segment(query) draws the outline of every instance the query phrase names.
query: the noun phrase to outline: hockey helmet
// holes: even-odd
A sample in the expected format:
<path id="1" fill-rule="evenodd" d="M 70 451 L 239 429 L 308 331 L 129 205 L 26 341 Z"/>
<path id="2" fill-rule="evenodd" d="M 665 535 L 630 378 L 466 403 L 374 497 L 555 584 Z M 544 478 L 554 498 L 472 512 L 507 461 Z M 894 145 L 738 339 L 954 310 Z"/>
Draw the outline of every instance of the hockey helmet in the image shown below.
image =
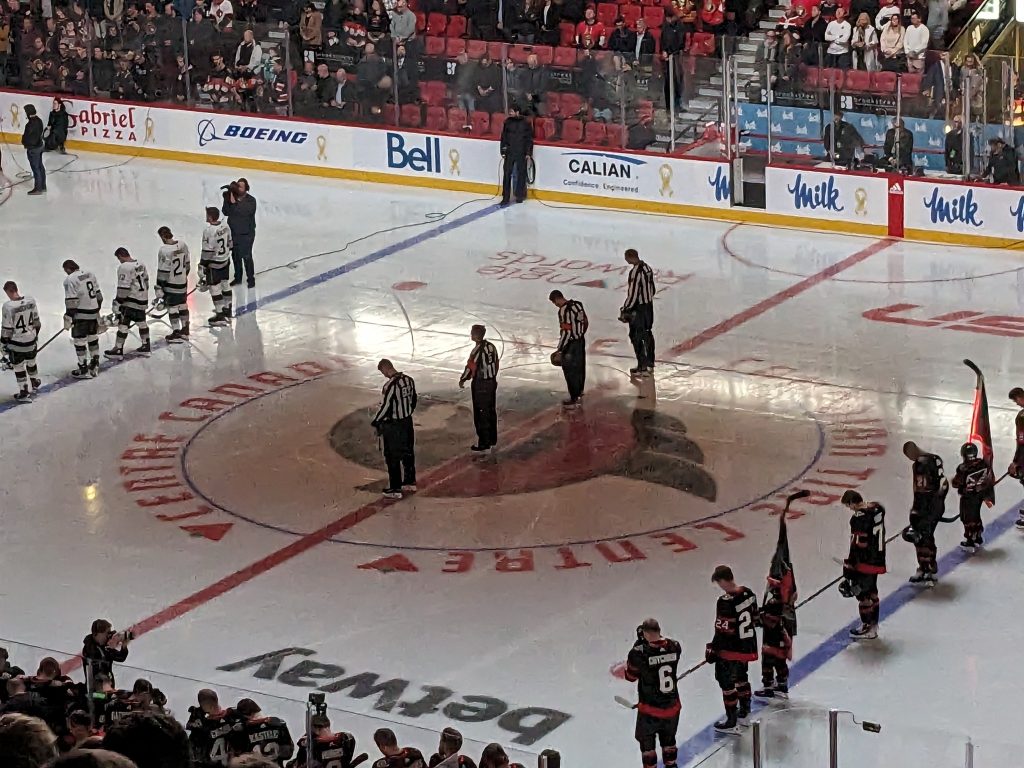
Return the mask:
<path id="1" fill-rule="evenodd" d="M 962 459 L 966 461 L 976 459 L 978 456 L 978 449 L 975 444 L 968 442 L 961 446 L 960 452 Z"/>

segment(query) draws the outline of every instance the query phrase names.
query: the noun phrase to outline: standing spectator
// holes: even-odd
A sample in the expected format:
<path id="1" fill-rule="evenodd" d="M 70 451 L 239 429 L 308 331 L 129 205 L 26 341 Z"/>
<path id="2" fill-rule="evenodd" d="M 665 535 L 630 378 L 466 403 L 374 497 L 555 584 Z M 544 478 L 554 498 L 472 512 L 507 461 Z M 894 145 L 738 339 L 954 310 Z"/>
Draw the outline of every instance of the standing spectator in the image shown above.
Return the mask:
<path id="1" fill-rule="evenodd" d="M 846 10 L 841 6 L 836 9 L 835 19 L 828 23 L 825 34 L 825 40 L 829 43 L 826 56 L 826 66 L 848 71 L 851 65 L 850 43 L 852 32 L 851 26 L 846 19 Z"/>
<path id="2" fill-rule="evenodd" d="M 37 115 L 35 105 L 28 104 L 23 108 L 28 119 L 25 126 L 21 142 L 26 151 L 28 161 L 33 177 L 33 188 L 29 191 L 28 195 L 38 195 L 46 192 L 46 173 L 42 158 L 44 150 L 44 127 L 42 121 Z"/>
<path id="3" fill-rule="evenodd" d="M 888 169 L 909 175 L 913 168 L 913 150 L 914 138 L 912 132 L 907 129 L 902 117 L 888 130 L 885 136 L 883 147 L 883 162 Z"/>
<path id="4" fill-rule="evenodd" d="M 496 37 L 496 33 L 498 6 L 498 0 L 467 0 L 465 10 L 470 23 L 470 31 L 473 37 L 478 39 L 491 40 Z"/>
<path id="5" fill-rule="evenodd" d="M 964 98 L 969 101 L 972 115 L 976 118 L 983 117 L 986 79 L 985 72 L 976 54 L 970 53 L 965 57 L 959 73 L 960 79 L 960 87 Z"/>
<path id="6" fill-rule="evenodd" d="M 396 44 L 406 44 L 415 37 L 417 20 L 415 13 L 408 7 L 408 0 L 398 0 L 390 18 L 390 33 Z"/>
<path id="7" fill-rule="evenodd" d="M 549 80 L 547 68 L 540 66 L 537 54 L 532 53 L 527 56 L 527 66 L 518 71 L 518 84 L 521 89 L 524 102 L 522 111 L 526 114 L 536 115 L 543 114 L 543 101 L 548 89 Z"/>
<path id="8" fill-rule="evenodd" d="M 98 675 L 105 675 L 113 681 L 113 663 L 123 663 L 126 659 L 129 652 L 128 646 L 131 638 L 130 633 L 114 633 L 110 621 L 103 619 L 97 619 L 92 623 L 90 634 L 84 638 L 82 654 L 83 662 L 89 669 L 90 675 L 94 678 Z"/>
<path id="9" fill-rule="evenodd" d="M 387 64 L 377 52 L 374 44 L 368 41 L 365 45 L 363 55 L 356 68 L 357 85 L 364 109 L 368 108 L 371 116 L 378 117 L 382 112 L 382 105 L 390 96 L 393 83 Z"/>
<path id="10" fill-rule="evenodd" d="M 926 0 L 899 0 L 900 11 L 901 15 L 901 21 L 905 29 L 909 27 L 912 21 L 912 17 L 915 13 L 921 16 L 922 22 L 926 23 L 928 18 Z"/>
<path id="11" fill-rule="evenodd" d="M 908 72 L 913 73 L 923 73 L 924 69 L 926 52 L 930 41 L 930 31 L 924 26 L 920 15 L 916 12 L 911 15 L 911 24 L 904 32 L 904 47 Z"/>
<path id="12" fill-rule="evenodd" d="M 952 128 L 945 136 L 945 170 L 947 174 L 962 176 L 964 169 L 964 155 L 963 151 L 964 135 L 961 115 L 955 115 L 952 120 Z"/>
<path id="13" fill-rule="evenodd" d="M 367 16 L 367 31 L 368 39 L 374 43 L 379 43 L 381 39 L 388 35 L 390 31 L 390 18 L 382 0 L 371 0 Z"/>
<path id="14" fill-rule="evenodd" d="M 299 21 L 299 32 L 304 50 L 315 50 L 320 48 L 323 42 L 322 33 L 323 16 L 312 3 L 306 3 Z"/>
<path id="15" fill-rule="evenodd" d="M 257 203 L 255 198 L 250 194 L 248 180 L 241 178 L 225 192 L 222 212 L 227 218 L 233 239 L 232 260 L 235 274 L 230 282 L 231 287 L 240 284 L 242 280 L 243 268 L 247 279 L 247 287 L 251 288 L 255 286 L 255 275 L 252 251 L 256 234 L 256 221 Z"/>
<path id="16" fill-rule="evenodd" d="M 108 26 L 119 27 L 124 17 L 124 0 L 103 0 L 102 8 L 104 18 Z"/>
<path id="17" fill-rule="evenodd" d="M 900 16 L 896 14 L 889 17 L 888 22 L 879 37 L 880 63 L 882 71 L 901 72 L 906 71 L 906 56 L 904 46 L 904 40 L 905 34 L 900 21 Z"/>
<path id="18" fill-rule="evenodd" d="M 584 13 L 584 19 L 576 26 L 575 35 L 575 42 L 577 47 L 587 49 L 603 49 L 606 45 L 607 32 L 603 23 L 597 19 L 595 6 L 588 5 Z"/>
<path id="19" fill-rule="evenodd" d="M 879 45 L 877 32 L 872 25 L 871 18 L 867 12 L 861 12 L 852 33 L 851 44 L 853 55 L 853 65 L 855 69 L 872 72 L 878 70 L 878 49 Z"/>
<path id="20" fill-rule="evenodd" d="M 476 106 L 478 110 L 489 112 L 499 111 L 501 100 L 501 85 L 502 75 L 500 69 L 493 64 L 489 56 L 485 54 L 479 61 L 475 75 Z"/>
<path id="21" fill-rule="evenodd" d="M 46 723 L 40 719 L 20 714 L 8 714 L 0 717 L 0 756 L 3 756 L 5 766 L 9 764 L 14 768 L 40 768 L 54 758 L 56 738 Z"/>
<path id="22" fill-rule="evenodd" d="M 385 728 L 381 728 L 374 732 L 374 741 L 384 758 L 375 762 L 373 766 L 402 766 L 406 768 L 426 768 L 426 763 L 420 751 L 413 747 L 399 748 L 396 736 L 392 730 Z"/>
<path id="23" fill-rule="evenodd" d="M 945 49 L 945 34 L 949 25 L 950 0 L 928 0 L 925 17 L 931 36 L 931 47 L 937 49 Z"/>
<path id="24" fill-rule="evenodd" d="M 261 46 L 255 40 L 253 29 L 246 29 L 243 34 L 243 38 L 236 51 L 234 59 L 237 77 L 251 77 L 257 74 L 261 69 L 263 53 Z"/>
<path id="25" fill-rule="evenodd" d="M 854 127 L 843 119 L 843 115 L 840 111 L 835 110 L 832 122 L 825 126 L 823 131 L 822 140 L 826 155 L 836 165 L 844 167 L 850 167 L 855 157 L 855 153 L 863 148 L 864 143 L 863 139 Z"/>
<path id="26" fill-rule="evenodd" d="M 661 59 L 663 63 L 664 75 L 664 90 L 666 110 L 683 110 L 684 90 L 683 70 L 684 66 L 682 53 L 685 47 L 685 31 L 676 13 L 671 9 L 667 9 L 661 32 Z M 670 87 L 674 87 L 675 103 L 672 103 Z"/>
<path id="27" fill-rule="evenodd" d="M 409 47 L 405 45 L 397 45 L 395 49 L 394 74 L 398 97 L 398 103 L 403 104 L 415 103 L 419 96 L 419 69 L 418 64 L 413 56 L 408 55 Z"/>
<path id="28" fill-rule="evenodd" d="M 60 154 L 65 154 L 65 144 L 68 135 L 70 118 L 63 100 L 59 98 L 54 98 L 51 110 L 48 119 L 45 142 L 46 151 L 59 150 Z"/>
<path id="29" fill-rule="evenodd" d="M 928 114 L 930 118 L 944 117 L 946 113 L 947 94 L 952 76 L 952 72 L 949 65 L 949 54 L 943 54 L 934 61 L 931 66 L 927 68 L 922 84 L 921 92 L 926 97 L 928 108 Z"/>
<path id="30" fill-rule="evenodd" d="M 648 29 L 646 21 L 642 18 L 637 20 L 633 49 L 629 51 L 627 61 L 631 61 L 634 67 L 643 67 L 648 72 L 652 66 L 656 49 L 656 42 L 653 35 Z"/>
<path id="31" fill-rule="evenodd" d="M 382 359 L 376 368 L 387 380 L 382 390 L 382 402 L 370 424 L 383 440 L 383 451 L 388 473 L 388 485 L 383 492 L 384 497 L 390 499 L 401 499 L 404 492 L 416 492 L 415 436 L 412 416 L 417 404 L 417 395 L 414 380 L 396 369 L 390 360 Z"/>
<path id="32" fill-rule="evenodd" d="M 536 39 L 537 43 L 543 45 L 557 46 L 560 39 L 559 24 L 561 20 L 561 14 L 560 5 L 552 0 L 544 0 L 538 12 L 538 31 Z"/>
<path id="33" fill-rule="evenodd" d="M 213 0 L 209 15 L 213 20 L 216 27 L 221 30 L 230 29 L 234 18 L 234 10 L 230 0 Z"/>
<path id="34" fill-rule="evenodd" d="M 804 41 L 804 61 L 809 66 L 819 66 L 823 61 L 822 57 L 828 23 L 821 14 L 818 6 L 811 6 L 809 18 L 805 25 L 802 36 Z"/>
<path id="35" fill-rule="evenodd" d="M 470 61 L 466 52 L 462 51 L 456 58 L 455 67 L 454 93 L 457 105 L 466 112 L 467 116 L 475 109 L 477 95 L 476 86 L 476 66 L 475 62 Z"/>
<path id="36" fill-rule="evenodd" d="M 893 15 L 900 15 L 900 6 L 893 0 L 881 0 L 882 4 L 880 9 L 875 16 L 875 24 L 876 28 L 879 32 L 883 32 L 889 25 L 890 19 Z"/>
<path id="37" fill-rule="evenodd" d="M 990 159 L 982 177 L 994 184 L 1001 185 L 1016 185 L 1020 183 L 1017 159 L 1013 149 L 1005 143 L 1002 139 L 997 137 L 990 140 Z"/>
<path id="38" fill-rule="evenodd" d="M 615 26 L 608 40 L 608 50 L 631 56 L 635 43 L 636 35 L 625 24 L 625 20 L 620 16 L 615 19 Z"/>
<path id="39" fill-rule="evenodd" d="M 779 78 L 782 83 L 790 87 L 794 86 L 798 79 L 799 69 L 803 59 L 803 48 L 798 30 L 783 32 L 782 41 L 782 48 L 780 54 Z"/>

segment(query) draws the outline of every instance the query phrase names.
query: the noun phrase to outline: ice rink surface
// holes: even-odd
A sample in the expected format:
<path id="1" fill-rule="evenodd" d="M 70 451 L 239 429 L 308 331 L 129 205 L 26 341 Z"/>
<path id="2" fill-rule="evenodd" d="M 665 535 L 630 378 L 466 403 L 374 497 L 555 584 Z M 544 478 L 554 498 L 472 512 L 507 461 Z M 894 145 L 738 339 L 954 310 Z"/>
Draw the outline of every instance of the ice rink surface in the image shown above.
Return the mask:
<path id="1" fill-rule="evenodd" d="M 495 199 L 85 154 L 50 181 L 46 198 L 28 198 L 21 185 L 0 208 L 0 273 L 40 303 L 44 340 L 61 328 L 63 259 L 71 257 L 97 274 L 108 297 L 114 296 L 115 248 L 124 245 L 155 273 L 158 227 L 167 225 L 198 254 L 205 205 L 220 203 L 219 186 L 244 174 L 259 204 L 256 290 L 236 289 L 233 328 L 209 329 L 209 294 L 191 294 L 192 342 L 106 367 L 97 380 L 73 381 L 74 351 L 63 333 L 38 358 L 45 388 L 29 406 L 2 400 L 0 611 L 12 662 L 30 667 L 51 648 L 73 656 L 92 619 L 102 615 L 139 633 L 120 683 L 145 675 L 168 694 L 173 711 L 183 714 L 199 686 L 212 685 L 228 703 L 246 694 L 298 725 L 307 692 L 326 689 L 335 727 L 354 731 L 365 749 L 372 729 L 386 723 L 426 752 L 447 723 L 461 728 L 475 757 L 486 741 L 502 741 L 527 765 L 543 747 L 556 747 L 573 766 L 638 766 L 632 714 L 612 701 L 634 693 L 612 670 L 626 655 L 639 622 L 652 615 L 685 647 L 684 668 L 700 661 L 714 626 L 713 566 L 725 562 L 760 596 L 775 540 L 782 497 L 801 487 L 813 493 L 791 509 L 789 532 L 799 591 L 807 597 L 838 576 L 848 542 L 848 516 L 837 500 L 849 486 L 886 505 L 890 535 L 905 526 L 911 495 L 906 439 L 943 456 L 950 476 L 967 435 L 974 378 L 960 360 L 971 357 L 988 375 L 998 476 L 1012 457 L 1014 413 L 1005 392 L 1024 381 L 1016 340 L 1024 334 L 1024 262 L 1015 254 L 529 204 L 502 210 Z M 761 710 L 768 766 L 820 766 L 827 749 L 826 709 L 834 706 L 883 725 L 879 735 L 842 722 L 843 765 L 962 766 L 967 736 L 978 746 L 975 766 L 1008 765 L 1024 671 L 1018 660 L 1024 601 L 1024 542 L 1014 526 L 1022 488 L 1007 479 L 987 517 L 986 549 L 973 557 L 959 552 L 960 524 L 940 526 L 940 585 L 923 593 L 905 585 L 916 564 L 909 544 L 891 544 L 879 640 L 851 647 L 846 635 L 857 607 L 831 587 L 800 610 L 791 702 Z M 415 379 L 423 401 L 417 414 L 420 492 L 397 503 L 380 501 L 384 465 L 368 422 L 382 383 L 375 364 L 386 355 Z M 457 389 L 473 323 L 484 323 L 501 356 L 499 449 L 493 460 L 473 461 L 469 392 Z M 746 765 L 750 739 L 712 735 L 722 698 L 706 666 L 682 681 L 681 764 Z M 657 371 L 652 382 L 630 382 L 631 350 L 619 314 L 631 246 L 657 271 Z M 561 412 L 564 383 L 547 359 L 558 337 L 555 311 L 545 297 L 554 286 L 584 303 L 589 315 L 587 393 L 582 410 Z"/>

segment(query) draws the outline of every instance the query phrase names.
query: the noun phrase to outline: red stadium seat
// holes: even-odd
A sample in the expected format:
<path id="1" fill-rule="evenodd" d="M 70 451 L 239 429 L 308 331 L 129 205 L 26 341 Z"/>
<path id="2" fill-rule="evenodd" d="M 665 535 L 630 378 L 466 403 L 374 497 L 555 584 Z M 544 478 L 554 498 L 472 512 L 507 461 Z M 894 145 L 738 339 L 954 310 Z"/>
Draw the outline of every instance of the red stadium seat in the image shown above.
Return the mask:
<path id="1" fill-rule="evenodd" d="M 541 45 L 537 45 L 533 47 L 533 53 L 538 57 L 538 63 L 542 66 L 546 66 L 551 64 L 553 60 L 553 54 L 554 50 L 551 46 Z"/>
<path id="2" fill-rule="evenodd" d="M 522 45 L 511 45 L 508 50 L 508 56 L 515 64 L 525 64 L 529 56 L 532 52 L 532 48 L 530 46 Z"/>
<path id="3" fill-rule="evenodd" d="M 658 6 L 643 7 L 642 14 L 649 28 L 656 28 L 660 29 L 665 17 L 664 7 Z"/>
<path id="4" fill-rule="evenodd" d="M 605 26 L 609 30 L 613 28 L 616 19 L 619 15 L 618 6 L 614 3 L 600 2 L 597 6 L 597 17 Z"/>
<path id="5" fill-rule="evenodd" d="M 641 118 L 653 118 L 654 114 L 654 106 L 652 101 L 646 100 L 641 100 L 636 103 L 637 116 Z"/>
<path id="6" fill-rule="evenodd" d="M 472 133 L 475 135 L 483 135 L 488 132 L 490 125 L 490 113 L 483 111 L 473 111 L 470 116 L 470 123 L 472 126 Z"/>
<path id="7" fill-rule="evenodd" d="M 621 5 L 619 8 L 622 17 L 628 27 L 635 28 L 636 23 L 642 15 L 643 9 L 639 6 L 630 4 L 628 5 Z"/>
<path id="8" fill-rule="evenodd" d="M 407 127 L 420 127 L 422 124 L 422 114 L 419 104 L 405 104 L 401 106 L 400 117 L 400 124 Z"/>
<path id="9" fill-rule="evenodd" d="M 872 73 L 872 83 L 871 90 L 876 93 L 889 94 L 894 94 L 897 86 L 897 74 L 893 72 L 879 71 Z"/>
<path id="10" fill-rule="evenodd" d="M 487 51 L 487 41 L 471 39 L 466 42 L 466 51 L 469 58 L 475 60 L 480 59 Z"/>
<path id="11" fill-rule="evenodd" d="M 496 62 L 503 61 L 506 54 L 506 44 L 499 41 L 493 41 L 488 43 L 488 53 L 491 59 Z"/>
<path id="12" fill-rule="evenodd" d="M 442 105 L 447 96 L 447 86 L 445 82 L 441 81 L 421 81 L 419 85 L 421 97 L 428 105 L 435 106 Z"/>
<path id="13" fill-rule="evenodd" d="M 550 91 L 546 94 L 545 101 L 546 113 L 548 116 L 558 118 L 561 114 L 561 94 L 556 91 Z"/>
<path id="14" fill-rule="evenodd" d="M 572 119 L 567 119 L 562 121 L 562 131 L 561 138 L 562 142 L 572 144 L 578 144 L 582 143 L 584 129 L 583 124 L 580 120 Z"/>
<path id="15" fill-rule="evenodd" d="M 421 11 L 417 11 L 415 14 L 417 21 L 416 28 L 418 32 L 422 33 L 426 29 L 427 25 L 427 15 Z"/>
<path id="16" fill-rule="evenodd" d="M 397 106 L 391 103 L 385 103 L 382 109 L 382 114 L 384 125 L 392 126 L 397 124 L 397 116 L 398 112 L 396 107 Z"/>
<path id="17" fill-rule="evenodd" d="M 815 67 L 805 69 L 803 81 L 806 88 L 814 90 L 818 89 L 820 85 L 820 70 Z"/>
<path id="18" fill-rule="evenodd" d="M 605 124 L 600 122 L 593 121 L 586 124 L 584 134 L 584 143 L 590 145 L 604 146 L 607 140 L 607 129 Z"/>
<path id="19" fill-rule="evenodd" d="M 455 58 L 460 54 L 465 51 L 467 47 L 467 41 L 459 37 L 448 37 L 446 43 L 446 49 L 445 53 L 448 58 Z M 452 28 L 449 25 L 449 30 Z"/>
<path id="20" fill-rule="evenodd" d="M 900 87 L 900 91 L 903 96 L 915 96 L 920 94 L 923 79 L 923 75 L 919 74 L 912 74 L 908 73 L 900 75 L 899 79 Z"/>
<path id="21" fill-rule="evenodd" d="M 494 137 L 500 137 L 507 115 L 503 112 L 496 112 L 491 114 L 489 134 Z"/>
<path id="22" fill-rule="evenodd" d="M 424 50 L 424 55 L 431 57 L 441 57 L 445 55 L 446 45 L 446 39 L 443 37 L 429 35 L 425 37 Z"/>
<path id="23" fill-rule="evenodd" d="M 625 131 L 623 126 L 619 123 L 611 123 L 607 125 L 607 143 L 609 147 L 618 148 L 624 148 L 625 144 Z"/>
<path id="24" fill-rule="evenodd" d="M 845 91 L 860 92 L 865 92 L 870 90 L 871 84 L 871 73 L 867 71 L 855 70 L 849 70 L 846 75 L 844 89 Z"/>
<path id="25" fill-rule="evenodd" d="M 559 41 L 559 45 L 564 46 L 571 46 L 574 44 L 575 34 L 575 26 L 570 22 L 560 22 L 559 27 L 560 38 Z"/>
<path id="26" fill-rule="evenodd" d="M 448 22 L 448 17 L 442 13 L 430 13 L 428 16 L 426 30 L 426 35 L 443 36 Z"/>
<path id="27" fill-rule="evenodd" d="M 580 114 L 585 104 L 583 97 L 575 93 L 563 93 L 561 97 L 561 116 L 568 118 L 573 118 Z"/>
<path id="28" fill-rule="evenodd" d="M 694 32 L 691 36 L 689 51 L 693 56 L 711 56 L 715 54 L 717 45 L 715 35 L 711 33 L 699 32 Z"/>
<path id="29" fill-rule="evenodd" d="M 450 38 L 457 37 L 461 37 L 466 34 L 467 28 L 467 20 L 465 16 L 457 15 L 452 15 L 448 20 L 446 31 L 446 35 Z"/>
<path id="30" fill-rule="evenodd" d="M 447 116 L 445 108 L 440 106 L 428 106 L 426 112 L 426 117 L 425 126 L 428 130 L 440 132 L 448 131 Z"/>
<path id="31" fill-rule="evenodd" d="M 578 52 L 575 48 L 564 46 L 560 46 L 554 49 L 553 56 L 552 65 L 556 67 L 571 68 L 576 66 Z"/>
<path id="32" fill-rule="evenodd" d="M 464 130 L 465 126 L 469 125 L 468 117 L 465 110 L 453 107 L 448 109 L 448 130 L 451 132 L 459 132 Z"/>
<path id="33" fill-rule="evenodd" d="M 540 141 L 552 141 L 556 134 L 556 124 L 554 119 L 549 117 L 535 118 L 534 125 L 534 139 Z"/>
<path id="34" fill-rule="evenodd" d="M 820 87 L 824 90 L 832 88 L 838 92 L 843 88 L 844 78 L 844 70 L 833 68 L 826 68 L 821 70 L 820 79 Z"/>

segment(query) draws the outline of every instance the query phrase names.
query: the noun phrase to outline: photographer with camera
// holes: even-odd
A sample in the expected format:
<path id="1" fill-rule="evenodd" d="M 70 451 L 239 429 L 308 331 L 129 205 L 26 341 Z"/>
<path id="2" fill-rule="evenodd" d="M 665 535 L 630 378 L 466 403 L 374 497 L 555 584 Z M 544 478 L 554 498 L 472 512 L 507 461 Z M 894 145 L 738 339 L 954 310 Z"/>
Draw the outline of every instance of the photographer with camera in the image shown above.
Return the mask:
<path id="1" fill-rule="evenodd" d="M 114 632 L 111 623 L 104 619 L 97 619 L 92 624 L 90 634 L 84 637 L 82 655 L 89 688 L 89 693 L 93 693 L 93 682 L 97 675 L 107 675 L 113 683 L 113 663 L 123 663 L 129 654 L 128 645 L 133 636 L 131 629 L 124 632 Z"/>
<path id="2" fill-rule="evenodd" d="M 242 281 L 243 267 L 247 282 L 247 287 L 251 288 L 255 286 L 255 273 L 252 253 L 256 232 L 256 217 L 257 201 L 249 192 L 249 183 L 244 177 L 224 187 L 222 213 L 226 216 L 233 240 L 232 253 L 232 260 L 234 267 L 234 276 L 230 282 L 231 286 L 239 285 Z"/>

